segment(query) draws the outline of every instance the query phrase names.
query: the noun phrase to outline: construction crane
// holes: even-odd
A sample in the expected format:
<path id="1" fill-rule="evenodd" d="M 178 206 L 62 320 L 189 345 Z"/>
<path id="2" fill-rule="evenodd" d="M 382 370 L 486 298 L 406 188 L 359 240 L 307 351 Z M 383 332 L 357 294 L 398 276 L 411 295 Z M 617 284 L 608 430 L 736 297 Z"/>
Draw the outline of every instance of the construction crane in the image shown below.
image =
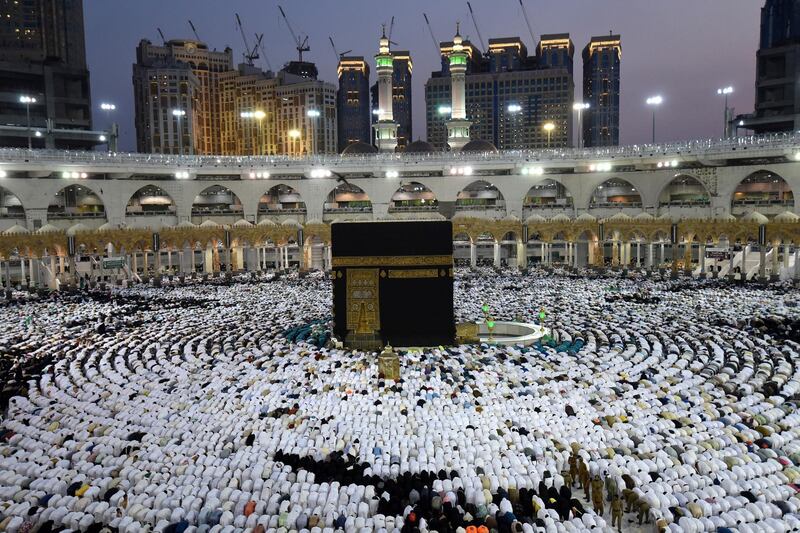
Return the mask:
<path id="1" fill-rule="evenodd" d="M 524 5 L 523 0 L 519 0 L 519 3 L 530 34 L 532 39 L 532 44 L 535 45 L 536 43 L 536 38 L 533 31 L 526 9 Z"/>
<path id="2" fill-rule="evenodd" d="M 332 36 L 329 36 L 329 40 L 334 52 L 336 56 L 337 61 L 341 61 L 342 58 L 348 54 L 352 52 L 352 50 L 348 50 L 344 52 L 340 52 L 338 51 L 332 38 Z"/>
<path id="3" fill-rule="evenodd" d="M 388 38 L 390 43 L 395 44 L 391 39 L 392 39 L 392 35 L 395 21 L 395 17 L 393 15 L 390 22 L 389 31 L 387 37 Z"/>
<path id="4" fill-rule="evenodd" d="M 237 26 L 241 34 L 245 47 L 245 51 L 243 55 L 247 65 L 252 66 L 254 65 L 254 60 L 259 59 L 258 48 L 259 42 L 251 49 L 248 42 L 238 13 L 235 14 Z"/>
<path id="5" fill-rule="evenodd" d="M 263 43 L 263 39 L 264 35 L 263 33 L 259 34 L 255 34 L 257 42 L 258 49 L 260 49 L 261 57 L 264 61 L 269 72 L 273 70 L 270 62 L 266 53 L 265 47 Z"/>
<path id="6" fill-rule="evenodd" d="M 194 26 L 193 22 L 189 19 L 188 22 L 195 37 L 197 41 L 201 41 L 201 40 L 195 26 Z"/>
<path id="7" fill-rule="evenodd" d="M 423 13 L 424 18 L 435 47 L 437 54 L 441 53 L 440 52 L 440 46 L 438 41 L 435 37 L 433 30 L 426 13 Z"/>
<path id="8" fill-rule="evenodd" d="M 157 27 L 157 30 L 161 38 L 164 45 L 166 45 L 167 41 L 161 29 Z"/>
<path id="9" fill-rule="evenodd" d="M 477 33 L 481 46 L 482 52 L 485 52 L 486 50 L 485 44 L 479 29 L 477 21 L 475 16 L 470 2 L 468 0 L 467 5 Z"/>
<path id="10" fill-rule="evenodd" d="M 307 35 L 304 38 L 298 37 L 291 25 L 288 18 L 283 9 L 279 4 L 278 7 L 281 14 L 296 44 L 296 48 L 298 52 L 300 62 L 303 62 L 303 53 L 310 51 L 310 47 L 308 43 L 309 39 Z"/>

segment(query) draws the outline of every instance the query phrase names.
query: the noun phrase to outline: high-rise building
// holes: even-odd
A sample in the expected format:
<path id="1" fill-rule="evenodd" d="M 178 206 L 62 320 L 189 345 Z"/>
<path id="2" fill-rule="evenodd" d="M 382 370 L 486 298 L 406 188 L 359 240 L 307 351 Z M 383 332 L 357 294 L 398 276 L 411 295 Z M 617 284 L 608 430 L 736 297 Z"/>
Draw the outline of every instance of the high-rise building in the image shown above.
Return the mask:
<path id="1" fill-rule="evenodd" d="M 66 148 L 88 148 L 98 143 L 97 140 L 73 134 L 66 130 L 92 130 L 92 116 L 89 75 L 85 54 L 83 9 L 81 0 L 7 0 L 0 3 L 0 124 L 6 126 L 0 133 L 0 146 L 28 146 L 28 134 L 34 127 L 40 135 L 32 137 L 33 147 Z M 22 95 L 36 100 L 27 105 L 21 101 Z"/>
<path id="2" fill-rule="evenodd" d="M 369 76 L 370 72 L 368 64 L 363 57 L 349 56 L 342 56 L 338 64 L 338 73 L 339 87 L 337 95 L 338 143 L 338 149 L 340 153 L 351 143 L 359 141 L 372 145 Z"/>
<path id="3" fill-rule="evenodd" d="M 336 153 L 336 107 L 334 86 L 315 79 L 316 67 L 311 64 L 292 62 L 276 76 L 247 64 L 241 64 L 234 68 L 231 48 L 220 52 L 210 50 L 205 43 L 189 40 L 172 40 L 159 47 L 144 39 L 137 49 L 137 63 L 132 67 L 136 113 L 137 149 L 142 152 L 199 154 L 250 155 Z"/>
<path id="4" fill-rule="evenodd" d="M 569 146 L 572 132 L 571 119 L 574 85 L 570 68 L 574 47 L 566 34 L 567 47 L 562 50 L 555 47 L 558 65 L 547 64 L 553 57 L 529 56 L 526 47 L 518 37 L 489 40 L 489 52 L 484 56 L 466 40 L 460 43 L 465 54 L 467 67 L 465 81 L 466 120 L 470 122 L 470 139 L 490 141 L 499 149 L 524 149 Z M 450 119 L 453 105 L 449 58 L 455 46 L 453 42 L 444 42 L 439 44 L 442 56 L 448 58 L 448 65 L 439 72 L 434 72 L 425 85 L 427 139 L 436 149 L 443 149 L 447 138 L 447 123 Z M 536 48 L 542 51 L 551 51 L 550 45 L 545 41 Z M 552 124 L 552 129 L 546 129 L 545 124 Z"/>
<path id="5" fill-rule="evenodd" d="M 798 94 L 798 76 L 800 76 L 800 3 L 796 0 L 766 0 L 761 12 L 760 47 L 757 53 L 755 109 L 754 113 L 737 117 L 734 121 L 737 126 L 759 133 L 787 131 L 795 131 L 800 129 L 800 94 Z"/>
<path id="6" fill-rule="evenodd" d="M 413 131 L 412 110 L 412 81 L 413 63 L 409 51 L 391 51 L 393 72 L 392 77 L 392 103 L 393 119 L 397 124 L 397 143 L 398 149 L 403 150 L 412 140 Z M 378 82 L 371 87 L 372 103 L 373 109 L 379 109 Z M 373 122 L 377 122 L 377 116 L 373 116 Z"/>
<path id="7" fill-rule="evenodd" d="M 592 37 L 583 51 L 583 93 L 584 103 L 590 104 L 588 108 L 582 111 L 582 138 L 585 147 L 615 146 L 619 144 L 620 124 L 621 45 L 620 35 Z"/>

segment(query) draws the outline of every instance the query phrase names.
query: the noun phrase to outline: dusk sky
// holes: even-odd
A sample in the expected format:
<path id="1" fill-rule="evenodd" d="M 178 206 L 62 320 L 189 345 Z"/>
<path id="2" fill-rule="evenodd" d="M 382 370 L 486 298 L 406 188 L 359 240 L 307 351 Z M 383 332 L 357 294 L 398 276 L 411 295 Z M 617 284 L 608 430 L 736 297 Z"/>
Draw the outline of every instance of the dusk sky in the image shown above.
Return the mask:
<path id="1" fill-rule="evenodd" d="M 651 115 L 644 102 L 649 95 L 662 94 L 665 100 L 657 118 L 659 141 L 721 136 L 724 104 L 716 89 L 730 84 L 736 88 L 730 100 L 737 113 L 752 112 L 755 58 L 758 43 L 760 0 L 524 0 L 535 34 L 570 32 L 576 46 L 575 63 L 576 100 L 581 99 L 581 51 L 591 36 L 614 32 L 622 35 L 621 143 L 650 142 Z M 121 125 L 121 150 L 135 150 L 133 110 L 132 66 L 138 41 L 143 38 L 160 43 L 156 28 L 160 26 L 168 39 L 193 37 L 186 19 L 193 21 L 202 39 L 212 48 L 233 47 L 235 60 L 241 59 L 243 47 L 233 14 L 239 12 L 250 40 L 255 32 L 264 33 L 268 57 L 275 69 L 296 56 L 293 41 L 279 14 L 276 0 L 85 0 L 86 47 L 91 72 L 95 127 L 106 128 L 109 121 L 99 109 L 100 101 L 110 101 L 118 106 L 113 119 Z M 421 13 L 427 12 L 437 40 L 451 40 L 457 20 L 462 23 L 462 35 L 478 40 L 464 0 L 406 0 L 397 3 L 384 0 L 285 0 L 281 2 L 296 32 L 310 35 L 311 52 L 306 56 L 318 65 L 321 79 L 336 84 L 336 61 L 327 36 L 332 36 L 339 50 L 370 58 L 376 53 L 381 24 L 395 16 L 394 40 L 398 49 L 410 49 L 414 64 L 414 138 L 425 138 L 424 85 L 431 72 L 439 69 L 439 59 Z M 532 52 L 535 48 L 517 0 L 472 0 L 483 38 L 520 36 Z"/>

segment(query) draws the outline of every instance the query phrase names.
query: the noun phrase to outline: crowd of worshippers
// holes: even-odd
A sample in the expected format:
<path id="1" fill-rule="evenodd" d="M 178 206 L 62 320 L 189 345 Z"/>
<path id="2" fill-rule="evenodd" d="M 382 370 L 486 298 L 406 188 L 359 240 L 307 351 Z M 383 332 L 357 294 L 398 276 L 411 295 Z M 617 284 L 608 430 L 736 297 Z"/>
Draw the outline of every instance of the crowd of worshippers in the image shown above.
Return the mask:
<path id="1" fill-rule="evenodd" d="M 552 339 L 529 346 L 464 345 L 400 351 L 401 379 L 394 381 L 380 375 L 375 354 L 334 348 L 318 335 L 330 318 L 331 286 L 325 274 L 250 277 L 74 292 L 36 298 L 22 296 L 0 308 L 0 370 L 4 379 L 0 428 L 0 531 L 333 532 L 348 531 L 459 533 L 647 530 L 685 532 L 715 531 L 782 532 L 800 531 L 800 347 L 797 337 L 800 295 L 789 288 L 734 288 L 717 281 L 582 278 L 574 273 L 483 269 L 457 271 L 454 303 L 458 322 L 483 319 L 485 304 L 497 320 L 539 321 L 543 309 Z"/>

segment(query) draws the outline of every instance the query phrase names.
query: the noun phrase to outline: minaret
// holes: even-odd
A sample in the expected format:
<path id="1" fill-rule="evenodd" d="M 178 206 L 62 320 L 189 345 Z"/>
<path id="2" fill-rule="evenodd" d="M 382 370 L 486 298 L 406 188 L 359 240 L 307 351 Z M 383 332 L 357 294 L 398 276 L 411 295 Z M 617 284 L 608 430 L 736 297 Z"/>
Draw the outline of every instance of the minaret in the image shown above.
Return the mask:
<path id="1" fill-rule="evenodd" d="M 378 122 L 373 125 L 378 149 L 382 152 L 394 152 L 397 145 L 397 135 L 398 125 L 393 119 L 393 57 L 390 51 L 390 42 L 385 33 L 385 26 L 380 41 L 379 54 L 375 56 L 378 79 L 378 103 L 379 107 Z"/>
<path id="2" fill-rule="evenodd" d="M 463 47 L 459 26 L 457 24 L 457 32 L 453 40 L 452 51 L 449 55 L 449 64 L 451 80 L 451 119 L 447 122 L 448 142 L 452 151 L 460 151 L 470 140 L 470 129 L 471 123 L 466 118 L 465 87 L 465 80 L 468 56 Z"/>

